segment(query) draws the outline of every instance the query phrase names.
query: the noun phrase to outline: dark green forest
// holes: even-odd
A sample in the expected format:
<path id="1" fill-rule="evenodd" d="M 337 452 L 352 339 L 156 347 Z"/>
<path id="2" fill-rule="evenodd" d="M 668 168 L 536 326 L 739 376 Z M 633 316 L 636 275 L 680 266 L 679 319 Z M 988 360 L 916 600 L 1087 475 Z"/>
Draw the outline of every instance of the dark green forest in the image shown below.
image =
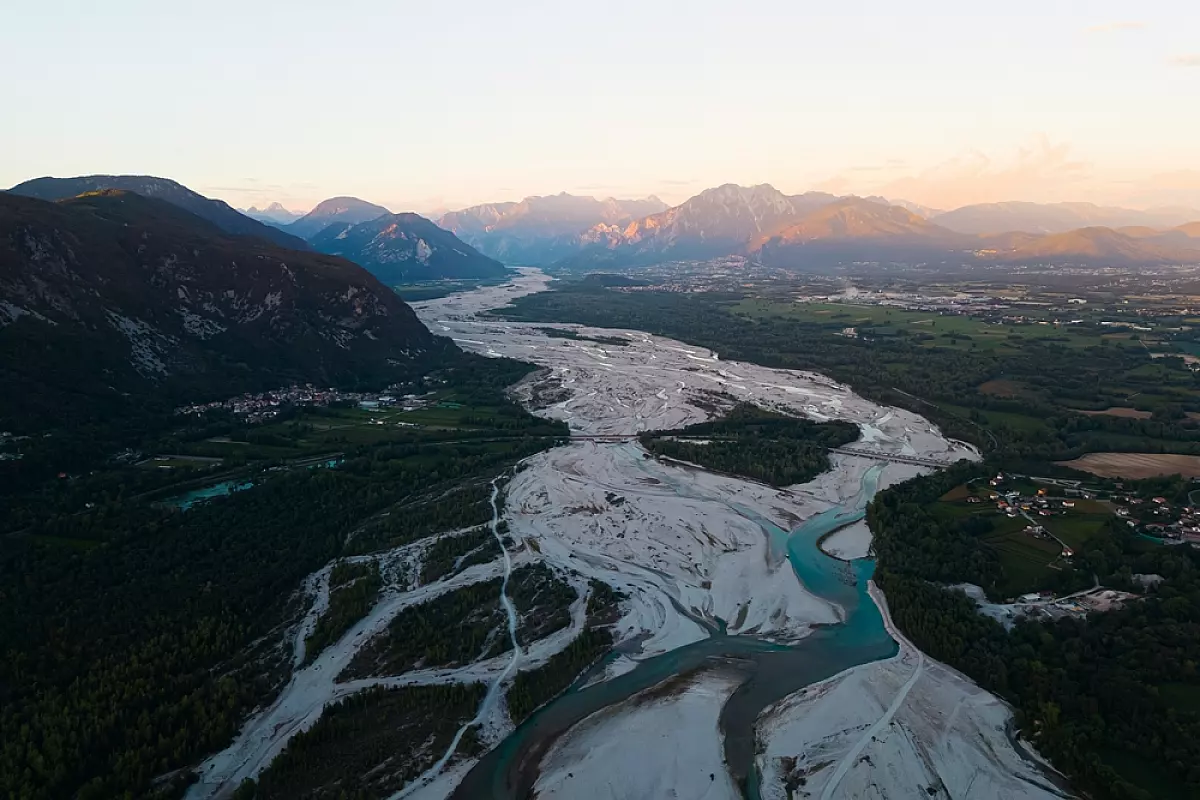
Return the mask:
<path id="1" fill-rule="evenodd" d="M 329 605 L 324 614 L 320 616 L 312 632 L 305 641 L 304 663 L 310 663 L 330 644 L 335 642 L 373 607 L 382 584 L 378 562 L 357 563 L 340 561 L 331 569 Z"/>
<path id="2" fill-rule="evenodd" d="M 507 693 L 508 710 L 514 723 L 519 724 L 537 709 L 567 689 L 586 670 L 610 652 L 614 639 L 608 627 L 620 617 L 620 602 L 626 597 L 623 593 L 600 581 L 591 580 L 587 608 L 587 626 L 564 650 L 556 654 L 540 667 L 518 673 Z"/>
<path id="3" fill-rule="evenodd" d="M 551 657 L 547 663 L 536 669 L 518 673 L 507 693 L 507 699 L 510 716 L 518 724 L 526 719 L 533 711 L 568 688 L 585 669 L 594 663 L 611 649 L 613 642 L 612 634 L 608 630 L 589 626 L 561 652 Z"/>
<path id="4" fill-rule="evenodd" d="M 501 578 L 493 578 L 447 592 L 427 602 L 406 608 L 396 615 L 383 632 L 361 649 L 339 677 L 342 681 L 379 675 L 395 675 L 412 669 L 459 666 L 508 652 L 511 645 L 500 600 Z M 522 646 L 570 625 L 569 605 L 578 597 L 575 590 L 545 565 L 538 563 L 514 569 L 507 591 L 520 618 L 517 635 Z"/>
<path id="5" fill-rule="evenodd" d="M 502 391 L 530 367 L 495 359 L 471 359 L 471 367 L 438 379 L 445 386 L 457 381 L 463 396 L 490 408 L 509 407 L 504 426 L 451 439 L 435 431 L 433 441 L 386 442 L 348 447 L 336 468 L 263 467 L 246 476 L 254 487 L 180 511 L 153 500 L 165 489 L 156 472 L 145 478 L 132 467 L 117 465 L 92 473 L 7 489 L 5 520 L 20 524 L 0 537 L 0 797 L 98 799 L 177 795 L 190 776 L 181 771 L 174 783 L 154 784 L 155 779 L 227 744 L 250 709 L 272 697 L 288 678 L 292 659 L 281 633 L 302 611 L 297 594 L 303 578 L 335 558 L 413 540 L 427 533 L 486 520 L 489 481 L 520 459 L 551 445 L 567 433 L 564 425 L 537 420 L 509 403 Z"/>
<path id="6" fill-rule="evenodd" d="M 441 537 L 426 549 L 421 566 L 421 583 L 426 584 L 456 573 L 472 565 L 492 561 L 500 556 L 500 549 L 495 537 L 488 526 L 481 526 L 457 535 Z"/>
<path id="7" fill-rule="evenodd" d="M 1155 592 L 1116 611 L 1049 622 L 1021 621 L 1008 633 L 1000 624 L 978 613 L 973 600 L 939 585 L 967 581 L 990 587 L 1003 580 L 1003 568 L 959 521 L 939 519 L 923 510 L 952 486 L 995 469 L 964 465 L 890 488 L 879 495 L 867 513 L 879 561 L 876 579 L 885 591 L 895 622 L 922 651 L 959 669 L 1014 705 L 1018 726 L 1052 762 L 1092 797 L 1115 800 L 1200 796 L 1200 556 L 1190 547 L 1161 547 L 1136 538 L 1117 520 L 1078 552 L 1073 573 L 1061 579 L 1090 585 L 1093 572 L 1104 586 L 1141 592 L 1132 575 L 1157 574 L 1167 578 Z"/>
<path id="8" fill-rule="evenodd" d="M 284 750 L 259 777 L 257 783 L 248 781 L 239 788 L 238 800 L 300 800 L 373 800 L 390 796 L 432 766 L 450 744 L 459 727 L 472 719 L 487 690 L 482 684 L 373 688 L 350 696 L 326 708 L 314 727 L 293 737 Z M 474 735 L 465 735 L 456 752 L 462 755 L 472 755 L 479 749 Z"/>
<path id="9" fill-rule="evenodd" d="M 689 462 L 717 471 L 734 474 L 778 486 L 786 486 L 808 481 L 830 468 L 827 449 L 845 445 L 858 439 L 859 431 L 855 424 L 839 421 L 821 423 L 775 413 L 744 403 L 736 406 L 726 416 L 677 430 L 653 432 L 641 435 L 641 442 L 646 449 L 658 455 Z"/>

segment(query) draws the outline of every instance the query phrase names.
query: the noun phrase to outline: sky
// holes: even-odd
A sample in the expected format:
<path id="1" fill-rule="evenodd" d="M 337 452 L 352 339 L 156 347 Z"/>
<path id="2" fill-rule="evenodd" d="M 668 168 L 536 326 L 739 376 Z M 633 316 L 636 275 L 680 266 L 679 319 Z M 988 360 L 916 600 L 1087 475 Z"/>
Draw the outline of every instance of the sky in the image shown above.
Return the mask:
<path id="1" fill-rule="evenodd" d="M 809 190 L 886 195 L 945 209 L 973 202 L 1079 200 L 1142 207 L 1200 204 L 1200 1 L 1191 0 L 1012 0 L 989 4 L 957 0 L 859 0 L 851 4 L 797 0 L 687 0 L 683 1 L 469 0 L 290 0 L 40 1 L 0 3 L 0 187 L 41 175 L 128 173 L 166 176 L 239 207 L 278 201 L 300 211 L 331 195 L 354 195 L 400 210 L 435 210 L 558 192 L 624 197 L 656 195 L 673 204 L 719 183 L 769 183 L 790 194 Z"/>

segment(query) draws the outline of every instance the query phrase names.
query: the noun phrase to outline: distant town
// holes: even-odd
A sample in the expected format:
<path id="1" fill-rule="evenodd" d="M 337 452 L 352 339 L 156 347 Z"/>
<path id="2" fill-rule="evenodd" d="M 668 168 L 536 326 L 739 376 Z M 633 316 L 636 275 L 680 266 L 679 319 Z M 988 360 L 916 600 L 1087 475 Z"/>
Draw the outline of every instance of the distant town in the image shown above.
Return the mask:
<path id="1" fill-rule="evenodd" d="M 412 410 L 425 407 L 429 402 L 429 395 L 400 394 L 397 386 L 383 392 L 351 392 L 328 388 L 316 388 L 310 385 L 283 388 L 259 393 L 246 393 L 224 400 L 182 406 L 176 409 L 176 414 L 197 416 L 218 410 L 224 410 L 239 416 L 246 422 L 251 424 L 265 422 L 277 418 L 281 411 L 291 408 L 345 406 L 357 406 L 364 409 L 383 408 L 400 408 L 404 410 Z"/>

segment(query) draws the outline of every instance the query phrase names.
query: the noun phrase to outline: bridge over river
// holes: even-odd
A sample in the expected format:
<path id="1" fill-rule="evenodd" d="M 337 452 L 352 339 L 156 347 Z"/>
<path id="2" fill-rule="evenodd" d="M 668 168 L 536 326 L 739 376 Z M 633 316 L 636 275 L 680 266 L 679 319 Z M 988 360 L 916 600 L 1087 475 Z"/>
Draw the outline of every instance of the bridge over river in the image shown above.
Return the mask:
<path id="1" fill-rule="evenodd" d="M 956 462 L 895 453 L 891 453 L 865 448 L 858 448 L 850 446 L 829 448 L 829 452 L 884 462 L 898 463 L 935 468 L 945 468 Z M 572 434 L 569 438 L 573 441 L 589 441 L 599 443 L 620 443 L 634 441 L 640 438 L 638 434 L 590 435 L 579 434 Z M 710 436 L 704 441 L 714 441 Z M 684 440 L 689 437 L 675 437 Z"/>
<path id="2" fill-rule="evenodd" d="M 945 468 L 957 462 L 952 461 L 885 452 L 862 448 L 846 447 L 830 448 L 829 452 L 859 457 L 880 461 L 907 464 L 937 468 Z"/>

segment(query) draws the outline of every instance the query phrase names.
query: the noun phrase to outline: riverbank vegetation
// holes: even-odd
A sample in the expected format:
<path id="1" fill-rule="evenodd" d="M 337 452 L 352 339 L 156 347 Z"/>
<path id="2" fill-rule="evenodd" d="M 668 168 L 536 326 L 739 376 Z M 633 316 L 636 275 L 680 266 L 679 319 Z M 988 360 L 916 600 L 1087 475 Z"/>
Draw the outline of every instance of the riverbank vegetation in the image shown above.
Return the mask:
<path id="1" fill-rule="evenodd" d="M 586 610 L 587 626 L 564 650 L 550 658 L 544 665 L 535 669 L 519 672 L 506 694 L 510 717 L 515 724 L 520 724 L 539 707 L 548 702 L 571 686 L 581 674 L 609 652 L 613 645 L 613 637 L 609 627 L 620 618 L 620 603 L 626 596 L 606 583 L 593 579 L 590 583 Z"/>
<path id="2" fill-rule="evenodd" d="M 248 781 L 239 788 L 236 800 L 373 800 L 390 796 L 427 771 L 446 750 L 459 728 L 474 716 L 487 691 L 481 683 L 367 689 L 328 706 L 313 727 L 292 737 L 283 751 L 260 776 L 257 782 Z M 460 757 L 478 753 L 478 739 L 469 729 L 455 752 Z"/>
<path id="3" fill-rule="evenodd" d="M 499 544 L 488 526 L 479 526 L 458 534 L 441 536 L 424 551 L 420 577 L 422 584 L 427 584 L 454 574 L 474 564 L 486 563 L 500 557 L 501 553 Z"/>
<path id="4" fill-rule="evenodd" d="M 445 297 L 453 294 L 487 286 L 499 285 L 511 279 L 513 273 L 509 272 L 502 276 L 488 278 L 470 279 L 449 279 L 413 282 L 393 285 L 391 288 L 407 303 L 415 303 Z"/>
<path id="5" fill-rule="evenodd" d="M 575 588 L 541 561 L 515 569 L 509 584 L 509 594 L 519 617 L 517 635 L 519 644 L 526 646 L 570 625 L 571 621 L 571 605 L 579 598 Z"/>
<path id="6" fill-rule="evenodd" d="M 455 589 L 424 603 L 408 607 L 395 616 L 386 629 L 363 647 L 339 677 L 342 681 L 359 678 L 400 674 L 408 670 L 457 667 L 504 654 L 512 647 L 500 598 L 502 579 L 495 578 Z M 519 617 L 517 636 L 523 646 L 570 625 L 570 605 L 577 597 L 575 590 L 542 563 L 514 569 L 507 590 Z"/>
<path id="7" fill-rule="evenodd" d="M 338 679 L 342 681 L 365 677 L 400 674 L 411 669 L 455 667 L 501 654 L 511 646 L 508 637 L 503 634 L 503 613 L 499 603 L 501 580 L 496 578 L 455 589 L 427 602 L 406 608 L 394 617 L 385 630 L 360 650 Z"/>
<path id="8" fill-rule="evenodd" d="M 573 330 L 559 328 L 545 327 L 538 330 L 542 333 L 551 338 L 565 339 L 567 340 L 587 342 L 612 346 L 624 347 L 630 345 L 630 339 L 614 336 L 595 336 L 585 335 Z"/>
<path id="9" fill-rule="evenodd" d="M 1008 566 L 985 541 L 986 534 L 965 520 L 937 512 L 940 498 L 964 481 L 993 472 L 994 468 L 963 465 L 888 489 L 879 495 L 867 512 L 879 561 L 877 575 L 898 627 L 924 652 L 961 670 L 983 686 L 1013 704 L 1021 731 L 1083 790 L 1104 800 L 1147 800 L 1158 797 L 1200 797 L 1200 642 L 1200 556 L 1190 547 L 1162 547 L 1137 538 L 1116 517 L 1090 534 L 1070 565 L 1062 564 L 1054 582 L 1061 591 L 1092 585 L 1093 575 L 1105 586 L 1146 595 L 1113 611 L 1047 621 L 1019 620 L 1010 631 L 978 612 L 975 602 L 942 586 L 966 581 L 996 593 L 1006 587 Z M 1149 594 L 1133 575 L 1161 575 L 1164 581 Z"/>
<path id="10" fill-rule="evenodd" d="M 856 440 L 860 434 L 857 426 L 849 422 L 835 421 L 821 423 L 768 411 L 743 402 L 734 407 L 728 415 L 681 429 L 648 433 L 641 435 L 641 444 L 654 454 L 692 463 L 712 470 L 729 473 L 777 486 L 786 486 L 808 481 L 830 468 L 827 449 L 845 445 Z"/>
<path id="11" fill-rule="evenodd" d="M 7 486 L 5 500 L 21 527 L 0 538 L 0 796 L 41 799 L 175 796 L 189 778 L 184 770 L 175 781 L 154 781 L 229 743 L 249 711 L 272 698 L 290 675 L 291 649 L 281 633 L 303 613 L 298 591 L 304 578 L 335 558 L 377 550 L 447 529 L 490 520 L 490 481 L 520 459 L 548 447 L 567 434 L 565 425 L 532 418 L 506 398 L 503 390 L 531 367 L 497 359 L 471 358 L 470 369 L 447 369 L 436 379 L 440 391 L 456 391 L 465 403 L 453 411 L 468 429 L 409 430 L 408 440 L 349 444 L 336 467 L 262 463 L 253 474 L 253 487 L 180 510 L 153 501 L 170 484 L 158 476 L 168 472 L 115 463 L 94 475 L 68 476 L 17 491 Z M 346 595 L 345 617 L 329 634 L 371 602 Z"/>
<path id="12" fill-rule="evenodd" d="M 536 669 L 518 673 L 507 693 L 508 710 L 514 723 L 519 724 L 539 707 L 567 689 L 583 671 L 593 664 L 613 647 L 613 639 L 610 630 L 589 626 L 562 651 L 549 659 L 547 663 Z"/>
<path id="13" fill-rule="evenodd" d="M 305 642 L 304 663 L 310 663 L 329 645 L 335 642 L 368 613 L 377 599 L 382 583 L 378 561 L 350 562 L 340 561 L 331 569 L 329 604 Z"/>

